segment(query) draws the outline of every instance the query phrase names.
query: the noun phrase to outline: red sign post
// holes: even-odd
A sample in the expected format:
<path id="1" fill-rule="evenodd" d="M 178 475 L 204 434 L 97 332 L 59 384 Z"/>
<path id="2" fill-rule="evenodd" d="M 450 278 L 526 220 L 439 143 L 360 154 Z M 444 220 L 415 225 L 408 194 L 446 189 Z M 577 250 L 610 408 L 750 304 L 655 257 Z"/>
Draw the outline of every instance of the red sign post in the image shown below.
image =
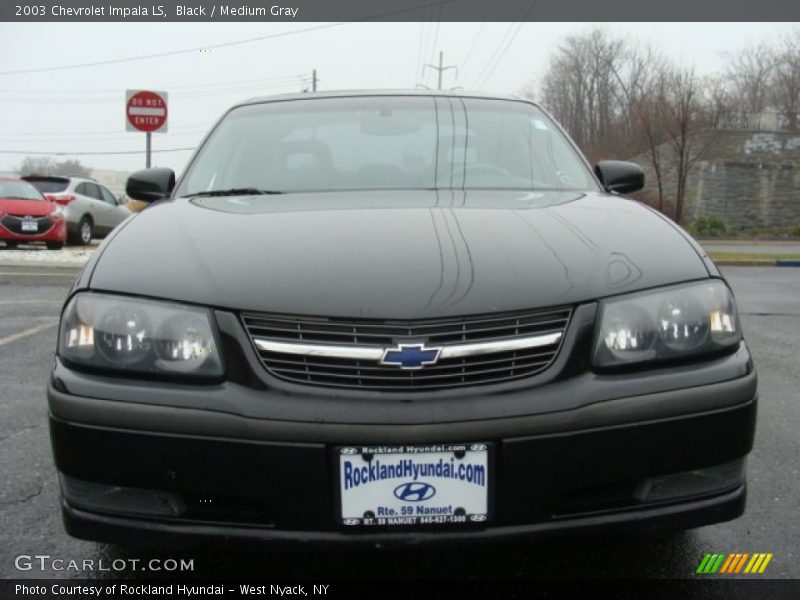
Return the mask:
<path id="1" fill-rule="evenodd" d="M 151 132 L 167 133 L 168 105 L 168 96 L 166 92 L 157 92 L 145 90 L 127 90 L 126 95 L 126 106 L 125 110 L 127 131 L 140 131 L 146 133 L 146 167 L 149 168 L 151 164 Z"/>

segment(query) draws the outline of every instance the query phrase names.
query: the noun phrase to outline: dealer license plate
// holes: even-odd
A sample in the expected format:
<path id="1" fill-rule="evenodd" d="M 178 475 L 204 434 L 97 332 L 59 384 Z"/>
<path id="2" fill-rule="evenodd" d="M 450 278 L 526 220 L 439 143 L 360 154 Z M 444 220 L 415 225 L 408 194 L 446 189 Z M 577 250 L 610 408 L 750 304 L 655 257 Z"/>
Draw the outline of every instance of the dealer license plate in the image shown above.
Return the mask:
<path id="1" fill-rule="evenodd" d="M 31 219 L 23 219 L 21 222 L 21 232 L 38 232 L 38 221 Z"/>
<path id="2" fill-rule="evenodd" d="M 349 526 L 405 526 L 471 523 L 484 523 L 489 517 L 489 445 L 484 443 L 417 446 L 355 446 L 338 448 L 339 466 L 340 517 L 342 523 Z"/>

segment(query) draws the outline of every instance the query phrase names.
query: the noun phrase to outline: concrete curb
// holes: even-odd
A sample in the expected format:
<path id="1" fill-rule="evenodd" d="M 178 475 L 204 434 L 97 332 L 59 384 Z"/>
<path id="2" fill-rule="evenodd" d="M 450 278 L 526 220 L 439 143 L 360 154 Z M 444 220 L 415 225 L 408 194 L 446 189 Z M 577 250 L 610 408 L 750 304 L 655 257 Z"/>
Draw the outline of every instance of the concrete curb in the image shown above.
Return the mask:
<path id="1" fill-rule="evenodd" d="M 763 260 L 714 260 L 712 257 L 713 263 L 719 267 L 729 266 L 746 267 L 772 267 L 776 266 L 776 261 L 767 259 Z"/>
<path id="2" fill-rule="evenodd" d="M 759 267 L 800 267 L 800 260 L 796 259 L 775 259 L 753 260 L 715 260 L 712 258 L 713 262 L 718 266 Z"/>
<path id="3" fill-rule="evenodd" d="M 16 268 L 25 267 L 38 268 L 80 270 L 85 266 L 85 263 L 76 263 L 33 261 L 18 261 L 0 260 L 0 268 L 5 267 L 12 267 Z"/>
<path id="4" fill-rule="evenodd" d="M 760 245 L 764 246 L 779 245 L 796 245 L 800 246 L 800 239 L 796 238 L 792 238 L 770 239 L 766 240 L 762 239 L 746 239 L 698 238 L 694 238 L 702 245 L 706 244 L 711 246 L 716 245 Z"/>

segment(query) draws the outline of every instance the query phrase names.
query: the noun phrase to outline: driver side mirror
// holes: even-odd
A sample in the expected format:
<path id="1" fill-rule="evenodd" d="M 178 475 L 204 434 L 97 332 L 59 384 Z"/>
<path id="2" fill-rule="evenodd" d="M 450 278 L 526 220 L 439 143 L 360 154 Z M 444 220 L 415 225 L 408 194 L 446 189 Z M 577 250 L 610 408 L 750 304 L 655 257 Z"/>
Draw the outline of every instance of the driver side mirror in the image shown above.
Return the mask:
<path id="1" fill-rule="evenodd" d="M 636 163 L 621 161 L 599 161 L 595 167 L 595 173 L 607 191 L 623 194 L 641 190 L 644 186 L 645 178 L 643 170 Z"/>
<path id="2" fill-rule="evenodd" d="M 173 170 L 166 168 L 153 168 L 142 170 L 135 172 L 128 178 L 126 186 L 126 195 L 130 198 L 148 203 L 169 197 L 175 186 L 176 178 Z"/>

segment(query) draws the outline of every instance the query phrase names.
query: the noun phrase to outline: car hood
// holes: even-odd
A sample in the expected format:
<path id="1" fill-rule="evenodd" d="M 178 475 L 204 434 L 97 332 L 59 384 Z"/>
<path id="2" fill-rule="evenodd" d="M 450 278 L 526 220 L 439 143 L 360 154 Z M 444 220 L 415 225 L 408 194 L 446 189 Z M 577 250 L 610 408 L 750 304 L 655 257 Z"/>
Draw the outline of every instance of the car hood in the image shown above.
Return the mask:
<path id="1" fill-rule="evenodd" d="M 179 199 L 153 205 L 126 224 L 103 248 L 90 279 L 91 288 L 169 299 L 231 309 L 320 316 L 409 319 L 475 314 L 569 304 L 666 284 L 709 277 L 702 259 L 682 234 L 654 212 L 632 200 L 600 193 L 568 192 L 357 192 Z"/>
<path id="2" fill-rule="evenodd" d="M 52 204 L 48 201 L 38 200 L 14 199 L 8 199 L 0 198 L 0 212 L 20 216 L 47 216 L 52 212 L 53 208 Z"/>

